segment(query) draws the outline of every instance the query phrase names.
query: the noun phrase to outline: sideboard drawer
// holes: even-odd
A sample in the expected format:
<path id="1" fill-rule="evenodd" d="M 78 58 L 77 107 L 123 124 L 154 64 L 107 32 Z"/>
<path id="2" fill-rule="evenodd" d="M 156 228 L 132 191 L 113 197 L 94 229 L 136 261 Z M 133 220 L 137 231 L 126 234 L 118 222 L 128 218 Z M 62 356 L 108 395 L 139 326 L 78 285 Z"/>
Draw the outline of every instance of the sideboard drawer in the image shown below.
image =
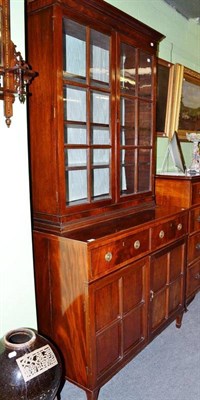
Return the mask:
<path id="1" fill-rule="evenodd" d="M 149 229 L 147 229 L 130 236 L 124 237 L 120 239 L 102 246 L 95 248 L 91 250 L 91 277 L 95 277 L 110 271 L 117 268 L 115 267 L 124 263 L 130 259 L 138 258 L 148 252 L 150 248 Z"/>
<path id="2" fill-rule="evenodd" d="M 197 204 L 199 204 L 200 202 L 200 183 L 193 183 L 192 186 L 192 205 Z"/>
<path id="3" fill-rule="evenodd" d="M 191 209 L 189 213 L 189 232 L 191 233 L 195 232 L 200 231 L 200 207 L 196 207 L 198 208 Z"/>
<path id="4" fill-rule="evenodd" d="M 187 297 L 191 296 L 194 293 L 200 288 L 200 259 L 199 261 L 192 265 L 192 267 L 188 268 L 187 273 Z"/>
<path id="5" fill-rule="evenodd" d="M 187 214 L 181 216 L 174 219 L 170 220 L 151 229 L 151 249 L 154 250 L 161 247 L 161 246 L 165 245 L 173 240 L 179 239 L 187 233 Z"/>
<path id="6" fill-rule="evenodd" d="M 188 262 L 189 264 L 199 257 L 200 257 L 200 233 L 197 233 L 197 234 L 190 236 L 188 240 Z"/>

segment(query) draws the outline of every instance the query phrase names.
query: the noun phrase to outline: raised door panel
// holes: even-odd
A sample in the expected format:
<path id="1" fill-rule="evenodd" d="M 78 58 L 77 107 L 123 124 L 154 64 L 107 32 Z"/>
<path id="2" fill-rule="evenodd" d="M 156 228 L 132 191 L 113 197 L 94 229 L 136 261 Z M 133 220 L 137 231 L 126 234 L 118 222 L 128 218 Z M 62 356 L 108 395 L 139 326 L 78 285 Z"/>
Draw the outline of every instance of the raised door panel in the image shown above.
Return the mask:
<path id="1" fill-rule="evenodd" d="M 189 232 L 192 233 L 196 232 L 200 230 L 200 207 L 196 207 L 192 209 L 191 209 L 189 213 Z"/>
<path id="2" fill-rule="evenodd" d="M 192 205 L 197 204 L 199 204 L 200 202 L 200 183 L 193 183 L 192 186 Z"/>
<path id="3" fill-rule="evenodd" d="M 187 271 L 187 298 L 188 298 L 193 295 L 200 289 L 200 261 L 196 261 Z"/>
<path id="4" fill-rule="evenodd" d="M 91 315 L 91 319 L 94 319 L 94 331 L 91 329 L 91 341 L 95 336 L 94 350 L 93 354 L 94 358 L 93 361 L 96 366 L 96 378 L 101 379 L 109 372 L 115 370 L 119 364 L 126 357 L 132 356 L 139 346 L 143 344 L 147 338 L 147 289 L 148 265 L 148 257 L 138 262 L 131 264 L 117 272 L 115 272 L 105 278 L 95 282 L 90 287 Z"/>
<path id="5" fill-rule="evenodd" d="M 190 236 L 188 240 L 188 254 L 187 252 L 188 262 L 189 264 L 200 257 L 200 233 L 197 233 L 197 234 Z"/>
<path id="6" fill-rule="evenodd" d="M 122 298 L 122 309 L 123 331 L 123 354 L 124 356 L 132 351 L 132 350 L 137 348 L 144 341 L 147 336 L 147 291 L 148 285 L 147 281 L 148 275 L 147 265 L 147 261 L 148 260 L 144 259 L 135 264 L 131 264 L 135 267 L 134 268 L 130 268 L 129 272 L 125 273 L 122 279 L 123 280 L 122 291 L 123 289 Z"/>

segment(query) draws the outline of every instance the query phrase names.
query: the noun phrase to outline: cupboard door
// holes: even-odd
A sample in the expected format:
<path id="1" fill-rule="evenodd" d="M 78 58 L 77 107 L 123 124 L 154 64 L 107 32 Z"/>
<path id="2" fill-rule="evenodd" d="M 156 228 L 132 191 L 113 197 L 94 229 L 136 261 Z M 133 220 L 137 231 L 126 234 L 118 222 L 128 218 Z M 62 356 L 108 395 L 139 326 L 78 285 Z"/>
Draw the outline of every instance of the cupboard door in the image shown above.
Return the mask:
<path id="1" fill-rule="evenodd" d="M 64 17 L 63 22 L 63 98 L 64 120 L 64 148 L 65 170 L 65 181 L 66 205 L 87 204 L 101 200 L 111 199 L 111 166 L 112 162 L 111 141 L 111 95 L 110 60 L 111 36 L 95 30 Z"/>
<path id="2" fill-rule="evenodd" d="M 120 105 L 120 125 L 119 129 L 120 133 L 120 196 L 123 197 L 129 195 L 133 195 L 144 192 L 149 192 L 152 188 L 152 152 L 153 148 L 152 143 L 152 129 L 153 107 L 153 89 L 152 78 L 153 80 L 152 65 L 153 60 L 152 56 L 131 44 L 125 42 L 123 37 L 120 46 L 120 87 L 119 91 Z"/>
<path id="3" fill-rule="evenodd" d="M 90 286 L 91 294 L 91 319 L 94 319 L 94 324 L 90 325 L 94 328 L 94 332 L 91 332 L 91 339 L 95 337 L 95 343 L 93 343 L 95 350 L 92 354 L 95 354 L 93 362 L 96 366 L 96 370 L 97 380 L 102 377 L 109 371 L 114 371 L 117 365 L 124 360 L 125 357 L 131 357 L 137 350 L 147 339 L 147 288 L 148 264 L 148 257 L 138 262 L 130 264 L 119 271 L 114 273 L 109 276 L 94 283 Z"/>
<path id="4" fill-rule="evenodd" d="M 151 256 L 150 269 L 150 334 L 155 334 L 169 318 L 179 311 L 184 304 L 185 271 L 185 241 L 183 240 L 175 244 L 166 248 L 161 251 L 157 252 Z"/>

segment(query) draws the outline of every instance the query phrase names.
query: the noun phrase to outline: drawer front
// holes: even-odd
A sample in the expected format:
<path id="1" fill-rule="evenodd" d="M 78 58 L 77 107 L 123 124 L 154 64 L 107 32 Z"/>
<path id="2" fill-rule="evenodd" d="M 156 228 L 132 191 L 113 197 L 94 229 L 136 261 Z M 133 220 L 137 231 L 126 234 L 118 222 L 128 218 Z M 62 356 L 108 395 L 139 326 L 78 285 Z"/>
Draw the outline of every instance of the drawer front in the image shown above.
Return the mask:
<path id="1" fill-rule="evenodd" d="M 109 243 L 105 245 L 91 250 L 91 277 L 96 277 L 101 275 L 114 269 L 119 265 L 122 264 L 131 259 L 137 258 L 143 255 L 149 251 L 150 245 L 149 233 L 149 229 L 144 230 L 144 231 L 136 233 L 133 235 L 119 239 L 114 242 Z"/>
<path id="2" fill-rule="evenodd" d="M 195 208 L 191 210 L 190 209 L 189 216 L 189 232 L 191 233 L 195 232 L 200 231 L 200 207 L 196 208 Z"/>
<path id="3" fill-rule="evenodd" d="M 198 233 L 194 235 L 189 237 L 188 242 L 188 262 L 189 264 L 195 260 L 196 259 L 200 257 L 200 233 Z"/>
<path id="4" fill-rule="evenodd" d="M 189 268 L 188 267 L 187 274 L 187 297 L 191 296 L 193 294 L 200 289 L 200 261 L 198 261 Z"/>
<path id="5" fill-rule="evenodd" d="M 151 246 L 152 250 L 156 250 L 156 249 L 161 247 L 172 241 L 180 238 L 186 234 L 187 232 L 187 214 L 181 216 L 161 224 L 151 229 Z"/>
<path id="6" fill-rule="evenodd" d="M 193 183 L 192 186 L 192 205 L 196 204 L 200 204 L 200 183 Z"/>

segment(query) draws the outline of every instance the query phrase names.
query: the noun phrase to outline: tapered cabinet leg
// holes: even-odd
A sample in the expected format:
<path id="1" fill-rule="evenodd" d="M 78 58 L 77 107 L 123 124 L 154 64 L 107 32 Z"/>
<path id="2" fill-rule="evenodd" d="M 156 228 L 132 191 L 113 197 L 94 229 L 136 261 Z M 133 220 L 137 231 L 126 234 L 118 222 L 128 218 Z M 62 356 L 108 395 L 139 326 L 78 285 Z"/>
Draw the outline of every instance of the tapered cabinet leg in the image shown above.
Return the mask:
<path id="1" fill-rule="evenodd" d="M 183 312 L 177 316 L 176 319 L 176 326 L 177 328 L 181 328 L 183 316 L 184 312 Z"/>
<path id="2" fill-rule="evenodd" d="M 100 393 L 100 388 L 97 389 L 91 392 L 86 392 L 87 400 L 96 400 L 98 399 L 99 391 Z"/>

